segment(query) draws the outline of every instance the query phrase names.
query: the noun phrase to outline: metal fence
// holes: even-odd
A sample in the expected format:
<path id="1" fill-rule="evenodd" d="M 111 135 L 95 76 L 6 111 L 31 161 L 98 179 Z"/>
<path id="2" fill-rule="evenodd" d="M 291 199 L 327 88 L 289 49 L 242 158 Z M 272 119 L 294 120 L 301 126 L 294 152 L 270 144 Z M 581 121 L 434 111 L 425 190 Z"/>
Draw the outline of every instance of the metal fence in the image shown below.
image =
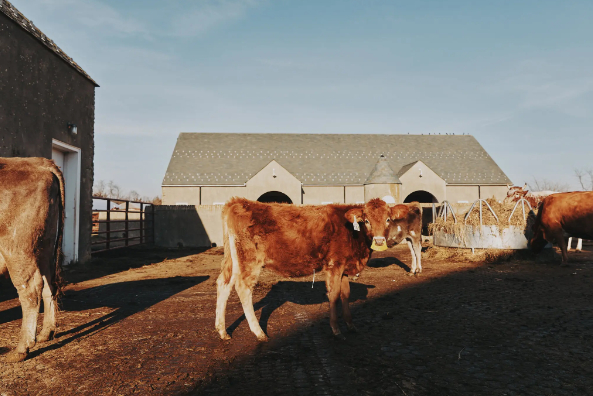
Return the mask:
<path id="1" fill-rule="evenodd" d="M 137 245 L 154 243 L 154 205 L 146 202 L 118 199 L 97 197 L 93 197 L 92 225 L 91 250 L 91 254 Z M 147 214 L 151 215 L 147 219 Z"/>

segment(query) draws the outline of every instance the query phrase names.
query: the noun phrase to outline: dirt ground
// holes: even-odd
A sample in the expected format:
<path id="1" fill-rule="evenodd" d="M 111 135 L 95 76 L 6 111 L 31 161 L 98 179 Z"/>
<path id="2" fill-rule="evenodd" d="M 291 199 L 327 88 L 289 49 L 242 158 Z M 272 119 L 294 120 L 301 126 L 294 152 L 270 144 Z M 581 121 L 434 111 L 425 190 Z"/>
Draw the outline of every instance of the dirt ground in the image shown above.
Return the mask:
<path id="1" fill-rule="evenodd" d="M 26 362 L 8 365 L 3 358 L 16 343 L 22 315 L 13 286 L 6 280 L 0 282 L 0 395 L 140 394 L 219 395 L 578 395 L 593 394 L 593 245 L 585 245 L 583 253 L 570 253 L 571 267 L 561 267 L 558 261 L 526 259 L 487 264 L 459 259 L 423 259 L 424 274 L 416 277 L 406 276 L 411 257 L 406 246 L 398 246 L 378 255 L 352 285 L 353 316 L 360 333 L 346 333 L 346 342 L 331 338 L 323 276 L 294 279 L 281 278 L 264 270 L 254 294 L 257 314 L 271 341 L 259 344 L 245 322 L 237 295 L 232 293 L 227 312 L 227 323 L 233 338 L 222 342 L 213 329 L 216 295 L 215 283 L 222 255 L 221 247 L 203 251 L 182 250 L 134 249 L 110 253 L 87 265 L 70 268 L 63 274 L 68 283 L 61 301 L 57 339 L 35 347 Z"/>

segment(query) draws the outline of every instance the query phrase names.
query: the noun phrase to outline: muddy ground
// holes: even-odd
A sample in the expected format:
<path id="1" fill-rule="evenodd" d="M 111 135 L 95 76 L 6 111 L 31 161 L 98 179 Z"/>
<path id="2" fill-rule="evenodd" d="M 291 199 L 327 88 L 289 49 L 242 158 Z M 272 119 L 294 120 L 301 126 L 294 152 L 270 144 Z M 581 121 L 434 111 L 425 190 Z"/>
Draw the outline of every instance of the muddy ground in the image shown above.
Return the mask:
<path id="1" fill-rule="evenodd" d="M 260 345 L 247 326 L 237 295 L 232 293 L 227 312 L 227 321 L 233 340 L 222 342 L 213 329 L 216 294 L 215 283 L 222 255 L 220 247 L 205 251 L 142 249 L 119 251 L 65 271 L 66 286 L 59 318 L 60 325 L 56 340 L 35 347 L 25 363 L 6 364 L 3 357 L 16 344 L 22 316 L 14 288 L 6 281 L 0 282 L 0 395 L 132 394 L 345 395 L 593 395 L 593 245 L 586 245 L 584 253 L 570 253 L 571 267 L 563 268 L 556 262 L 529 259 L 490 263 L 424 258 L 424 273 L 417 277 L 406 276 L 410 257 L 407 247 L 399 246 L 380 254 L 352 285 L 353 314 L 360 333 L 346 333 L 347 341 L 334 340 L 330 334 L 323 276 L 294 279 L 281 278 L 264 270 L 254 296 L 258 316 L 271 341 Z"/>

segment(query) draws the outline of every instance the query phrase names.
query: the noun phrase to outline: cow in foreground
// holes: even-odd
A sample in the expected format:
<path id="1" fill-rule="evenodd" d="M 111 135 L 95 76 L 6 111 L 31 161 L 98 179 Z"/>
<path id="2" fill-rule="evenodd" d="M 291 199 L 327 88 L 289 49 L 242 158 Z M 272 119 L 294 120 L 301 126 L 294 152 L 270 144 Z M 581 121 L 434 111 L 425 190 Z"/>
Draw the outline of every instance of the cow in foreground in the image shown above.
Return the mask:
<path id="1" fill-rule="evenodd" d="M 379 199 L 374 199 L 364 205 L 343 205 L 297 206 L 288 204 L 260 203 L 241 198 L 233 198 L 224 206 L 222 214 L 223 221 L 224 253 L 221 273 L 217 281 L 217 302 L 215 327 L 222 339 L 230 339 L 225 327 L 225 314 L 227 301 L 233 285 L 239 295 L 250 329 L 261 342 L 268 338 L 261 328 L 254 312 L 252 297 L 252 291 L 264 266 L 286 276 L 307 276 L 323 270 L 326 274 L 326 285 L 330 306 L 330 325 L 334 335 L 343 339 L 338 325 L 336 305 L 339 297 L 342 301 L 343 317 L 349 329 L 355 331 L 349 307 L 350 284 L 347 276 L 357 274 L 364 269 L 371 255 L 371 248 L 378 250 L 386 249 L 391 213 L 386 203 Z"/>
<path id="2" fill-rule="evenodd" d="M 391 226 L 387 242 L 389 248 L 401 242 L 405 239 L 411 252 L 412 260 L 412 264 L 409 275 L 415 275 L 422 272 L 421 258 L 422 230 L 422 209 L 420 203 L 415 202 L 408 204 L 399 204 L 391 208 Z"/>
<path id="3" fill-rule="evenodd" d="M 567 245 L 564 237 L 565 233 L 573 237 L 585 239 L 593 239 L 593 192 L 570 192 L 568 193 L 559 193 L 551 195 L 544 199 L 540 207 L 533 227 L 534 235 L 530 242 L 531 249 L 536 253 L 540 252 L 549 241 L 551 243 L 556 242 L 559 246 L 562 252 L 562 265 L 568 265 Z"/>
<path id="4" fill-rule="evenodd" d="M 21 334 L 17 347 L 5 359 L 10 362 L 17 362 L 25 359 L 29 351 L 36 343 L 50 340 L 54 335 L 56 327 L 56 311 L 57 273 L 59 271 L 64 218 L 64 183 L 62 174 L 53 161 L 41 158 L 0 158 L 0 275 L 8 274 L 18 293 L 23 315 Z M 44 313 L 43 328 L 36 339 L 37 320 L 41 297 L 44 303 Z"/>

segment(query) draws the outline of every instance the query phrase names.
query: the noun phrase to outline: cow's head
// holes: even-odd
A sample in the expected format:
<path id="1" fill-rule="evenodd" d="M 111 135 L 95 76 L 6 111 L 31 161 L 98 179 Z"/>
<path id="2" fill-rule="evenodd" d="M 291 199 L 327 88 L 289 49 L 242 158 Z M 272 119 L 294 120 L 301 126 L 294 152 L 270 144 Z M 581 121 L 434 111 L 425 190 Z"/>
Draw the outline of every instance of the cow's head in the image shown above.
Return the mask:
<path id="1" fill-rule="evenodd" d="M 360 208 L 355 208 L 348 211 L 345 215 L 346 219 L 353 224 L 354 228 L 365 234 L 372 243 L 371 247 L 375 250 L 385 250 L 387 247 L 387 239 L 390 228 L 391 218 L 391 212 L 389 206 L 382 200 L 377 198 L 370 201 Z"/>
<path id="2" fill-rule="evenodd" d="M 506 200 L 508 201 L 515 202 L 524 197 L 528 192 L 528 188 L 526 183 L 523 187 L 517 186 L 511 186 L 507 185 L 508 190 Z"/>

